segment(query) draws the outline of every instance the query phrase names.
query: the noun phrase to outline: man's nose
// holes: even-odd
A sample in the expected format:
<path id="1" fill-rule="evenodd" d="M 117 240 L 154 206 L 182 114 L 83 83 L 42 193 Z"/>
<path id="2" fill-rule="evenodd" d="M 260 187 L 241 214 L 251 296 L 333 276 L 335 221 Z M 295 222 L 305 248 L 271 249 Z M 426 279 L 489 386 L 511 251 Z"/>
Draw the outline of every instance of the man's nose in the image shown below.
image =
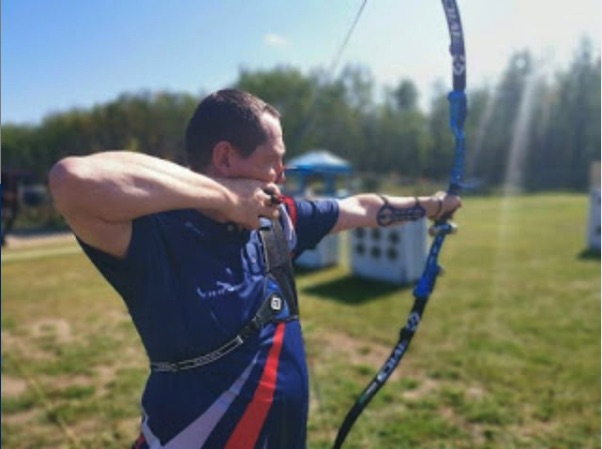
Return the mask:
<path id="1" fill-rule="evenodd" d="M 284 184 L 286 180 L 285 170 L 284 167 L 283 167 L 278 174 L 275 181 L 276 184 Z"/>

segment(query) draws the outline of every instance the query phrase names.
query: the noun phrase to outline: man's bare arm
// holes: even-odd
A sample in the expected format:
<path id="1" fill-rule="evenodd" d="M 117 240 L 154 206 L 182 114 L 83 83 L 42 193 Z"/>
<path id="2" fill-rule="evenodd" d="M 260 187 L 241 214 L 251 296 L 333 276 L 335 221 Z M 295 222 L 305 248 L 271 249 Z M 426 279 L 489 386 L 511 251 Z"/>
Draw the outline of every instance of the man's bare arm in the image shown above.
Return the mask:
<path id="1" fill-rule="evenodd" d="M 58 210 L 62 213 L 75 234 L 87 243 L 117 257 L 124 257 L 130 241 L 132 220 L 141 216 L 168 210 L 191 208 L 200 210 L 218 220 L 235 222 L 247 228 L 258 227 L 258 215 L 270 216 L 274 211 L 269 206 L 269 197 L 264 191 L 265 187 L 278 191 L 276 186 L 258 181 L 238 179 L 213 179 L 171 162 L 143 154 L 124 151 L 111 151 L 80 157 L 68 157 L 58 162 L 51 170 L 49 176 L 50 188 Z"/>
<path id="2" fill-rule="evenodd" d="M 339 217 L 332 231 L 333 233 L 361 227 L 374 227 L 394 225 L 409 221 L 422 215 L 434 220 L 446 214 L 451 214 L 462 205 L 459 197 L 442 193 L 438 193 L 429 197 L 403 197 L 385 196 L 373 194 L 362 194 L 339 200 Z M 383 216 L 384 211 L 388 216 Z"/>

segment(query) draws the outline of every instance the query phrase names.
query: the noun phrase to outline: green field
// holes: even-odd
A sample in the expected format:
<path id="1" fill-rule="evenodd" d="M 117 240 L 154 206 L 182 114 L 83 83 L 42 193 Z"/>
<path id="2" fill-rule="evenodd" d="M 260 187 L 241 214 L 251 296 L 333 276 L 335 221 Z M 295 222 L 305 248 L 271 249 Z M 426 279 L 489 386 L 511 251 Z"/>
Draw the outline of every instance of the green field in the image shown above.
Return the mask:
<path id="1" fill-rule="evenodd" d="M 600 255 L 585 251 L 588 201 L 585 195 L 553 194 L 502 198 L 466 198 L 457 219 L 461 231 L 447 240 L 440 258 L 447 272 L 438 283 L 412 345 L 397 371 L 368 407 L 348 437 L 346 448 L 472 449 L 477 448 L 583 449 L 600 448 L 600 333 Z M 114 448 L 128 448 L 137 434 L 139 398 L 147 372 L 145 356 L 121 301 L 80 252 L 58 244 L 36 248 L 7 248 L 2 254 L 2 449 Z M 312 384 L 309 436 L 310 449 L 329 448 L 342 419 L 356 397 L 387 357 L 412 303 L 411 288 L 399 288 L 353 278 L 346 264 L 297 276 Z"/>

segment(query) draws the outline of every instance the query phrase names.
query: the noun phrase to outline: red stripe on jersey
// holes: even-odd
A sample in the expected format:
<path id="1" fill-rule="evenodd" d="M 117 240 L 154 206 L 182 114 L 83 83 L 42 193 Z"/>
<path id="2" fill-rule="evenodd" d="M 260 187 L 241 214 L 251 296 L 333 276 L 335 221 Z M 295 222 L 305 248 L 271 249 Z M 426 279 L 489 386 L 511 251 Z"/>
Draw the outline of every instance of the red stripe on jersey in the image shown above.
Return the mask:
<path id="1" fill-rule="evenodd" d="M 132 447 L 132 449 L 148 449 L 148 447 L 147 443 L 143 434 L 140 434 L 136 441 L 134 443 Z"/>
<path id="2" fill-rule="evenodd" d="M 237 425 L 229 439 L 225 449 L 247 449 L 254 448 L 272 403 L 277 380 L 279 358 L 282 346 L 285 324 L 282 322 L 277 325 L 272 346 L 269 352 L 266 364 L 252 401 L 247 408 L 243 416 Z"/>
<path id="3" fill-rule="evenodd" d="M 283 201 L 287 209 L 293 225 L 296 229 L 297 221 L 297 210 L 295 201 L 292 197 L 288 196 L 283 196 Z"/>

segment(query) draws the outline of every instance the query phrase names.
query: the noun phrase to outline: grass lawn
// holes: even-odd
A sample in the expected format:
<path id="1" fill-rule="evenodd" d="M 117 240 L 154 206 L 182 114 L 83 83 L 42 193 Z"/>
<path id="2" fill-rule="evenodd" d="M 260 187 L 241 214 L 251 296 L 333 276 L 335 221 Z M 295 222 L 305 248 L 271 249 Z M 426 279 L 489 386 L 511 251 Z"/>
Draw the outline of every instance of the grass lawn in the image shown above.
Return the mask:
<path id="1" fill-rule="evenodd" d="M 600 255 L 585 252 L 588 199 L 585 195 L 551 194 L 502 198 L 466 198 L 458 217 L 459 233 L 447 239 L 440 259 L 447 272 L 438 282 L 416 336 L 401 365 L 359 419 L 347 439 L 345 448 L 482 449 L 579 449 L 600 448 Z M 13 449 L 128 448 L 137 434 L 139 397 L 148 371 L 141 345 L 120 299 L 72 243 L 2 250 L 2 447 Z M 329 448 L 347 410 L 387 357 L 412 305 L 411 287 L 396 287 L 352 277 L 345 262 L 337 267 L 297 275 L 311 378 L 312 394 L 309 429 L 309 449 Z"/>

